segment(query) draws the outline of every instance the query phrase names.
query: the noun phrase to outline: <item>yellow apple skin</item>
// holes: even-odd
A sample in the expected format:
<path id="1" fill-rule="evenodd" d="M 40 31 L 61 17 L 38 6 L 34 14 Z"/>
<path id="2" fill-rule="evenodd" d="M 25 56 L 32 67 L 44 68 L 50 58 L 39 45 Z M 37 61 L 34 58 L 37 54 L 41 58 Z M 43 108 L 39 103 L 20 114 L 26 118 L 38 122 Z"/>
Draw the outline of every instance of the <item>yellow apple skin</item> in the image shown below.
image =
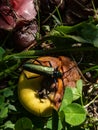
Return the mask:
<path id="1" fill-rule="evenodd" d="M 41 83 L 44 77 L 37 74 L 26 71 L 23 71 L 20 76 L 18 86 L 18 93 L 19 99 L 21 103 L 24 107 L 26 109 L 33 114 L 37 116 L 46 117 L 50 116 L 52 113 L 52 109 L 53 111 L 54 106 L 52 102 L 50 99 L 50 98 L 39 98 L 38 93 L 38 91 L 41 87 Z M 51 98 L 52 99 L 54 98 L 54 94 L 51 94 Z M 36 77 L 36 78 L 33 77 L 37 76 Z"/>

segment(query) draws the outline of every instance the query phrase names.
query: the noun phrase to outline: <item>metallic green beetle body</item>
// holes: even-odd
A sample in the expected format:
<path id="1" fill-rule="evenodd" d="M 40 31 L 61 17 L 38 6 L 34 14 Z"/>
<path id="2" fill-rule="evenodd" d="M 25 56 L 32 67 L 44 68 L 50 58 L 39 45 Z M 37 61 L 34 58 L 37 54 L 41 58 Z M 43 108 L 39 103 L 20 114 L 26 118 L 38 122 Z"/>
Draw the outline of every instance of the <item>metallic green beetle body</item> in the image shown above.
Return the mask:
<path id="1" fill-rule="evenodd" d="M 28 71 L 42 75 L 50 76 L 57 79 L 57 78 L 61 78 L 62 76 L 61 72 L 56 69 L 52 67 L 44 66 L 36 64 L 29 63 L 25 63 L 23 66 L 24 69 Z"/>

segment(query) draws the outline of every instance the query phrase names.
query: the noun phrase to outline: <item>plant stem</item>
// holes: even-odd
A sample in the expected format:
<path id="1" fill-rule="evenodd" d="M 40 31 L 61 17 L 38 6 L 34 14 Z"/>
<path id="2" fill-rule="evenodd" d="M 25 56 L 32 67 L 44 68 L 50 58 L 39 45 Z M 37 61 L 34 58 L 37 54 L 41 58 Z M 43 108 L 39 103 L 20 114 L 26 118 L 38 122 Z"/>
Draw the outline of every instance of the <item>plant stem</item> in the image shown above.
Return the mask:
<path id="1" fill-rule="evenodd" d="M 95 66 L 88 68 L 82 71 L 84 73 L 97 69 L 98 69 L 98 65 L 95 65 Z"/>
<path id="2" fill-rule="evenodd" d="M 45 55 L 58 54 L 60 53 L 60 56 L 62 52 L 63 53 L 68 54 L 68 52 L 74 52 L 89 51 L 98 51 L 98 48 L 92 47 L 88 47 L 84 48 L 86 47 L 81 48 L 77 47 L 78 48 L 73 48 L 59 49 L 44 50 L 27 50 L 19 53 L 15 53 L 10 55 L 5 56 L 3 59 L 5 61 L 10 59 L 13 58 L 19 59 L 24 58 L 35 58 L 39 56 Z"/>
<path id="3" fill-rule="evenodd" d="M 57 10 L 57 8 L 59 8 L 63 1 L 64 0 L 60 0 L 60 3 L 59 4 L 53 11 L 42 23 L 45 24 L 51 17 Z"/>
<path id="4" fill-rule="evenodd" d="M 98 94 L 93 100 L 84 106 L 86 108 L 92 104 L 98 97 Z"/>
<path id="5" fill-rule="evenodd" d="M 84 106 L 83 103 L 82 94 L 80 98 L 81 102 L 81 105 Z"/>

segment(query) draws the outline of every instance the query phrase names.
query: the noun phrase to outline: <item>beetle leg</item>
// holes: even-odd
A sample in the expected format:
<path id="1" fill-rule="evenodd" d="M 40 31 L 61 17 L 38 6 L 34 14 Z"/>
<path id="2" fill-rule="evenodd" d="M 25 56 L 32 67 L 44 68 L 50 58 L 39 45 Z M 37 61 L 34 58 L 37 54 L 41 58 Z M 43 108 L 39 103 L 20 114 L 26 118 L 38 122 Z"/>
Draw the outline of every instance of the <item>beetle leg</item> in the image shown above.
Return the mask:
<path id="1" fill-rule="evenodd" d="M 41 61 L 37 59 L 36 59 L 32 62 L 34 64 L 38 64 L 44 66 L 45 66 L 49 67 L 47 66 L 51 67 L 53 66 L 51 65 L 50 61 L 45 61 Z M 47 62 L 50 64 L 48 66 L 47 63 Z"/>
<path id="2" fill-rule="evenodd" d="M 32 62 L 32 63 L 36 62 L 41 65 L 42 65 L 41 61 L 36 59 Z"/>

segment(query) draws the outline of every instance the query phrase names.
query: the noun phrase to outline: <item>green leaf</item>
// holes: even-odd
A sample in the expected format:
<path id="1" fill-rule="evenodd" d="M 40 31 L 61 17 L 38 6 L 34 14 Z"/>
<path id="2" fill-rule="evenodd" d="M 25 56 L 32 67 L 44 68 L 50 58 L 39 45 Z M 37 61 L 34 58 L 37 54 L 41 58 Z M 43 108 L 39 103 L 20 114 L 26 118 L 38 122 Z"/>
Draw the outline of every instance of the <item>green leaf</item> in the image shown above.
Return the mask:
<path id="1" fill-rule="evenodd" d="M 58 26 L 53 30 L 55 30 L 61 33 L 67 34 L 74 31 L 74 30 L 73 26 Z"/>
<path id="2" fill-rule="evenodd" d="M 53 119 L 49 118 L 46 125 L 47 128 L 52 129 L 52 120 Z"/>
<path id="3" fill-rule="evenodd" d="M 50 31 L 50 26 L 48 25 L 43 25 L 42 28 L 44 31 Z"/>
<path id="4" fill-rule="evenodd" d="M 81 124 L 85 121 L 86 117 L 86 112 L 84 108 L 80 105 L 76 103 L 71 103 L 73 104 L 70 104 L 67 106 L 66 107 L 63 111 L 64 111 L 65 117 L 65 121 L 69 124 L 73 126 L 76 126 Z"/>
<path id="5" fill-rule="evenodd" d="M 5 100 L 4 96 L 0 96 L 0 107 L 2 107 L 2 103 L 3 104 Z"/>
<path id="6" fill-rule="evenodd" d="M 59 118 L 58 125 L 58 130 L 62 130 L 63 128 L 63 126 L 61 120 Z"/>
<path id="7" fill-rule="evenodd" d="M 12 96 L 13 95 L 13 91 L 9 88 L 5 88 L 4 92 L 4 96 L 7 97 Z"/>
<path id="8" fill-rule="evenodd" d="M 65 38 L 70 38 L 78 42 L 83 43 L 91 43 L 89 41 L 80 36 L 72 35 L 65 35 Z"/>
<path id="9" fill-rule="evenodd" d="M 62 105 L 61 103 L 60 111 L 65 108 L 68 104 L 71 104 L 73 100 L 73 96 L 72 89 L 70 87 L 66 87 L 65 92 L 63 98 Z"/>
<path id="10" fill-rule="evenodd" d="M 65 126 L 65 116 L 64 111 L 60 111 L 59 114 L 60 120 L 64 129 Z"/>
<path id="11" fill-rule="evenodd" d="M 57 30 L 59 32 L 66 34 L 67 34 L 77 31 L 80 27 L 85 26 L 86 22 L 82 22 L 73 26 L 58 26 L 54 29 Z"/>
<path id="12" fill-rule="evenodd" d="M 55 110 L 53 110 L 52 119 L 52 130 L 58 130 L 58 120 L 59 120 L 58 116 L 58 112 Z"/>
<path id="13" fill-rule="evenodd" d="M 83 86 L 82 80 L 81 79 L 77 81 L 76 84 L 77 89 L 80 95 L 82 96 L 82 92 Z"/>
<path id="14" fill-rule="evenodd" d="M 54 130 L 62 130 L 62 124 L 60 118 L 59 120 L 58 112 L 54 110 L 52 117 L 48 119 L 50 120 L 47 121 L 46 129 L 44 130 L 49 130 L 47 129 Z"/>
<path id="15" fill-rule="evenodd" d="M 60 41 L 63 42 L 63 46 L 64 44 L 68 46 L 68 42 L 69 42 L 69 45 L 73 43 L 72 41 L 76 41 L 81 43 L 89 43 L 90 42 L 85 39 L 83 37 L 80 36 L 77 36 L 77 35 L 70 35 L 70 34 L 66 34 L 64 33 L 64 34 L 56 31 L 53 31 L 51 34 L 50 38 L 54 42 L 54 44 L 56 44 L 57 45 L 58 41 L 60 43 L 60 45 L 62 45 L 62 43 L 60 43 Z M 69 39 L 70 39 L 70 42 L 69 42 Z M 57 42 L 55 43 L 55 42 Z M 66 42 L 64 43 L 64 42 Z M 64 46 L 64 47 L 66 47 Z M 71 43 L 70 42 L 71 42 Z M 65 43 L 66 43 L 66 44 Z"/>
<path id="16" fill-rule="evenodd" d="M 61 25 L 61 21 L 54 15 L 51 16 L 55 19 L 54 20 L 55 24 Z"/>
<path id="17" fill-rule="evenodd" d="M 17 110 L 14 105 L 9 104 L 8 107 L 10 110 L 17 111 Z"/>
<path id="18" fill-rule="evenodd" d="M 0 49 L 0 59 L 1 61 L 3 56 L 5 52 L 5 51 L 1 46 Z"/>
<path id="19" fill-rule="evenodd" d="M 79 99 L 81 97 L 79 93 L 77 88 L 70 88 L 72 89 L 73 97 L 73 101 Z"/>
<path id="20" fill-rule="evenodd" d="M 4 118 L 8 116 L 8 107 L 5 107 L 1 109 L 0 114 L 0 118 Z"/>
<path id="21" fill-rule="evenodd" d="M 71 40 L 76 41 L 82 43 L 86 43 L 91 44 L 96 47 L 98 47 L 98 25 L 97 25 L 92 22 L 83 22 L 76 25 L 72 26 L 58 26 L 53 30 L 52 31 L 50 34 L 50 35 L 55 37 L 57 36 L 61 38 L 59 39 L 65 39 L 63 38 L 68 39 L 73 39 Z"/>
<path id="22" fill-rule="evenodd" d="M 14 129 L 14 125 L 11 121 L 7 121 L 4 125 L 4 128 L 7 129 L 9 128 Z"/>
<path id="23" fill-rule="evenodd" d="M 22 117 L 24 118 L 20 118 L 16 123 L 15 126 L 15 130 L 32 130 L 32 122 L 29 118 L 25 117 Z"/>
<path id="24" fill-rule="evenodd" d="M 44 130 L 49 130 L 47 129 L 54 130 L 62 130 L 62 125 L 61 121 L 58 116 L 58 112 L 54 111 L 53 114 L 53 116 L 52 117 L 48 119 L 46 126 L 46 129 Z"/>
<path id="25" fill-rule="evenodd" d="M 84 39 L 88 41 L 88 42 L 92 44 L 96 47 L 98 47 L 98 26 L 92 23 L 87 23 L 85 27 L 84 25 L 83 28 L 79 31 L 79 35 Z"/>
<path id="26" fill-rule="evenodd" d="M 82 92 L 83 84 L 81 79 L 77 81 L 76 84 L 76 88 L 71 88 L 73 95 L 73 100 L 77 100 L 78 98 L 82 97 Z"/>

